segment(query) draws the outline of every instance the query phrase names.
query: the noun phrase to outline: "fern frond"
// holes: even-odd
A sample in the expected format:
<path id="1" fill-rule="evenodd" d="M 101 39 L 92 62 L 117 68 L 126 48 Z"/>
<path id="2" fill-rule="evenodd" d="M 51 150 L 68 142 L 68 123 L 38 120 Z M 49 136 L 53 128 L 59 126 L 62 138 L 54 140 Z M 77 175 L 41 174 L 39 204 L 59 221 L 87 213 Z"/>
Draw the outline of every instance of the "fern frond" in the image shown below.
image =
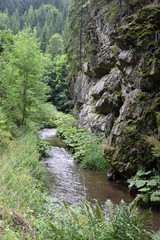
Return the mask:
<path id="1" fill-rule="evenodd" d="M 103 220 L 103 214 L 104 216 L 103 212 L 100 207 L 97 200 L 95 198 L 95 203 L 96 205 L 94 211 L 96 217 L 99 221 L 100 222 L 104 221 Z"/>
<path id="2" fill-rule="evenodd" d="M 152 240 L 160 240 L 160 230 L 153 235 L 152 236 Z"/>

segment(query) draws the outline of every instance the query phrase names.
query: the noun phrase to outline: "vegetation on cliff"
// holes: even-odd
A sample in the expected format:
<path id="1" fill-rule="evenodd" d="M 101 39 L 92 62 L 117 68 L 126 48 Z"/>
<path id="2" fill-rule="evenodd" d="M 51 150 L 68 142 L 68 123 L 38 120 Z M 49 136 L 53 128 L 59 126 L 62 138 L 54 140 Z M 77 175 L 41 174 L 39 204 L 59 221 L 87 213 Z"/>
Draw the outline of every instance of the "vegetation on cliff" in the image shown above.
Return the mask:
<path id="1" fill-rule="evenodd" d="M 74 97 L 76 109 L 79 115 L 78 127 L 89 129 L 93 131 L 105 132 L 107 138 L 107 142 L 104 146 L 104 155 L 114 170 L 113 179 L 120 175 L 127 179 L 135 175 L 135 182 L 134 186 L 139 185 L 139 167 L 145 168 L 146 172 L 151 171 L 148 176 L 152 183 L 153 177 L 159 179 L 159 148 L 160 144 L 159 131 L 159 90 L 160 92 L 159 77 L 160 62 L 159 47 L 160 39 L 159 34 L 160 10 L 159 1 L 120 0 L 122 1 L 80 1 L 78 11 L 76 7 L 77 2 L 74 0 L 69 17 L 70 39 L 75 38 L 74 46 L 70 40 L 66 48 L 68 55 L 68 59 L 73 67 L 69 83 L 70 88 Z M 148 181 L 142 189 L 138 189 L 145 201 L 159 202 L 159 194 L 158 185 L 156 190 Z M 79 35 L 73 36 L 79 28 Z M 152 196 L 154 190 L 158 191 Z M 75 17 L 79 14 L 79 18 Z"/>

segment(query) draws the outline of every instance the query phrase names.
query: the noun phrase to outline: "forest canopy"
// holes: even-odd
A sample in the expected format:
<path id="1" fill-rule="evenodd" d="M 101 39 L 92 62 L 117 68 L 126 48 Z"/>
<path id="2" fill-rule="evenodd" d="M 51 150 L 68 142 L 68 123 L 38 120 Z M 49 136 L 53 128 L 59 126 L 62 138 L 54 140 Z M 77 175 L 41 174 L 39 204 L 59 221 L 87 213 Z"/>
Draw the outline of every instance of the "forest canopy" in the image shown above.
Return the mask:
<path id="1" fill-rule="evenodd" d="M 10 67 L 11 67 L 11 61 L 7 60 L 7 56 L 14 61 L 15 51 L 14 47 L 18 40 L 18 36 L 22 33 L 28 34 L 28 39 L 30 39 L 32 46 L 31 34 L 36 32 L 36 36 L 35 38 L 38 45 L 39 51 L 43 51 L 43 55 L 47 55 L 49 60 L 47 68 L 48 73 L 45 72 L 45 79 L 48 79 L 48 83 L 51 87 L 49 100 L 54 104 L 61 110 L 65 110 L 62 106 L 68 102 L 72 100 L 66 82 L 67 70 L 68 68 L 66 60 L 64 61 L 62 73 L 63 77 L 60 79 L 60 69 L 56 70 L 58 71 L 56 74 L 54 65 L 56 64 L 56 60 L 53 58 L 56 58 L 59 65 L 59 59 L 66 59 L 64 55 L 64 40 L 66 40 L 66 19 L 68 12 L 69 4 L 69 0 L 28 0 L 24 1 L 20 0 L 8 0 L 4 1 L 0 0 L 0 26 L 1 32 L 0 47 L 1 57 L 2 63 L 5 58 L 5 64 L 2 64 L 3 74 L 1 81 L 9 88 L 7 81 L 3 79 L 5 79 L 4 71 Z M 21 49 L 24 59 L 20 59 L 23 56 L 19 55 L 19 60 L 20 61 L 25 60 L 25 50 Z M 55 90 L 60 86 L 63 93 L 64 94 L 56 95 L 60 93 Z M 43 68 L 40 60 L 39 65 L 37 60 L 37 68 L 41 68 L 40 73 Z M 17 76 L 12 75 L 12 78 L 17 78 Z M 1 85 L 1 91 L 5 88 Z M 9 54 L 8 48 L 12 49 Z M 59 84 L 61 80 L 64 84 Z M 10 91 L 13 86 L 14 85 L 10 86 Z M 6 98 L 6 105 L 8 100 Z M 34 55 L 34 49 L 33 51 L 33 57 Z M 22 41 L 26 42 L 24 39 Z M 14 96 L 10 96 L 11 98 Z M 29 48 L 29 41 L 28 46 Z M 27 41 L 27 35 L 26 38 Z"/>

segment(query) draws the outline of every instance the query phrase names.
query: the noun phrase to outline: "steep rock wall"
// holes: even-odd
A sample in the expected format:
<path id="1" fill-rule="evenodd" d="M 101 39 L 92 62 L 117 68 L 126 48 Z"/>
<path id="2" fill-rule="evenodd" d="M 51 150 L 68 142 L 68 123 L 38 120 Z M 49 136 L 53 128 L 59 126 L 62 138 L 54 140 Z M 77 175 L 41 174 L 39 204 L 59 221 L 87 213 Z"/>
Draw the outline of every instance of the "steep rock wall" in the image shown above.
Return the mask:
<path id="1" fill-rule="evenodd" d="M 108 22 L 108 8 L 104 6 L 97 10 L 91 10 L 91 19 L 85 30 L 85 56 L 83 62 L 82 70 L 70 81 L 70 87 L 76 104 L 75 108 L 79 115 L 78 124 L 78 128 L 86 128 L 92 131 L 97 131 L 104 132 L 107 137 L 107 141 L 104 147 L 104 154 L 114 169 L 123 176 L 127 178 L 135 173 L 139 165 L 144 165 L 148 167 L 156 167 L 159 171 L 160 163 L 159 157 L 160 147 L 160 137 L 159 133 L 160 125 L 160 46 L 160 6 L 156 5 L 150 4 L 121 19 L 121 24 L 119 23 L 113 25 Z M 153 147 L 156 152 L 158 154 L 153 154 Z"/>

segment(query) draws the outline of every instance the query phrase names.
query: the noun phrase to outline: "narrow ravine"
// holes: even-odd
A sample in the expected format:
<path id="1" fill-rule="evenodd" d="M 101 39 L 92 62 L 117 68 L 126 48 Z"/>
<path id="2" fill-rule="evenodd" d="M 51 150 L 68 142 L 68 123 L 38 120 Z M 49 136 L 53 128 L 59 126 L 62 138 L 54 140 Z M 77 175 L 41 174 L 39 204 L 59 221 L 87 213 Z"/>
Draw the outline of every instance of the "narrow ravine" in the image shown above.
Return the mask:
<path id="1" fill-rule="evenodd" d="M 82 197 L 86 198 L 88 201 L 93 202 L 95 198 L 98 200 L 99 204 L 103 207 L 106 200 L 109 199 L 114 203 L 118 204 L 122 199 L 128 203 L 132 201 L 133 197 L 129 193 L 127 187 L 115 183 L 108 180 L 106 175 L 99 174 L 93 171 L 81 169 L 80 165 L 75 163 L 72 155 L 69 151 L 65 149 L 65 144 L 59 140 L 56 136 L 56 129 L 43 129 L 41 132 L 41 138 L 49 142 L 52 146 L 51 150 L 48 153 L 48 157 L 45 158 L 43 162 L 45 164 L 47 171 L 50 176 L 50 191 L 52 196 L 56 197 L 60 197 L 70 204 L 75 203 L 82 203 Z M 156 231 L 160 228 L 160 212 L 156 209 L 152 211 L 150 219 L 150 223 Z"/>

